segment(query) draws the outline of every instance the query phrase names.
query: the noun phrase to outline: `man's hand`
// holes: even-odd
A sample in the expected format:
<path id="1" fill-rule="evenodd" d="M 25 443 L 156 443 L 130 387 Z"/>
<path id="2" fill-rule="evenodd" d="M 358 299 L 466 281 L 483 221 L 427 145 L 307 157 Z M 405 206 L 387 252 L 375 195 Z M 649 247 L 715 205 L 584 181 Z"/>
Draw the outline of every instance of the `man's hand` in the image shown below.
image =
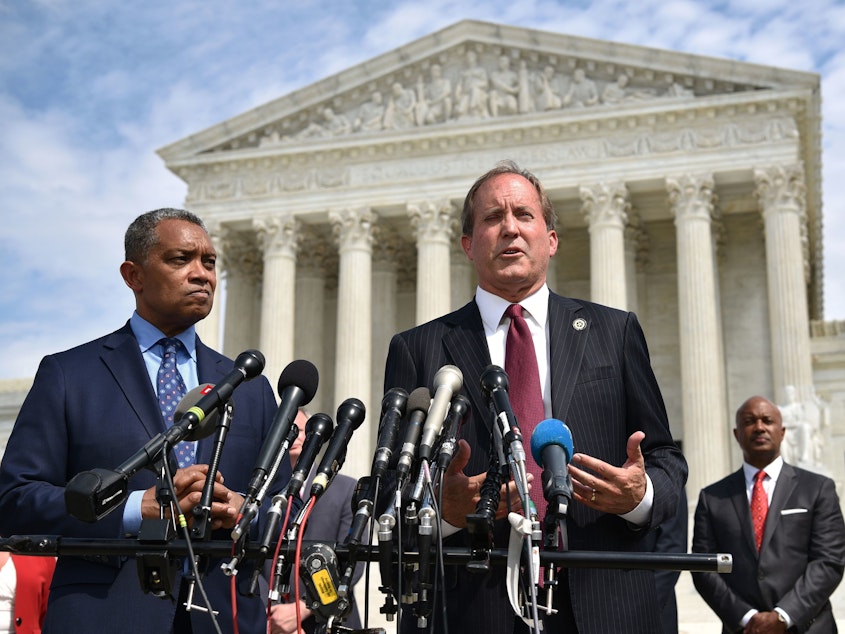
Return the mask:
<path id="1" fill-rule="evenodd" d="M 192 508 L 200 502 L 208 471 L 208 465 L 200 464 L 177 470 L 173 477 L 174 487 L 181 513 L 186 517 L 188 524 L 192 524 L 193 519 Z M 232 528 L 235 524 L 243 499 L 239 494 L 229 490 L 223 483 L 224 479 L 219 470 L 216 475 L 213 491 L 211 511 L 211 529 Z M 141 505 L 142 518 L 159 518 L 159 504 L 156 498 L 156 487 L 152 487 L 144 492 Z"/>
<path id="2" fill-rule="evenodd" d="M 767 612 L 757 612 L 751 618 L 743 631 L 743 634 L 781 634 L 787 632 L 787 626 L 785 622 L 779 620 L 777 611 L 769 611 Z"/>
<path id="3" fill-rule="evenodd" d="M 475 513 L 480 496 L 480 489 L 486 478 L 486 473 L 471 476 L 467 476 L 462 472 L 469 460 L 471 453 L 470 445 L 462 438 L 457 444 L 457 451 L 442 480 L 443 496 L 442 516 L 444 520 L 453 526 L 460 528 L 466 528 L 466 515 Z M 500 492 L 500 500 L 495 519 L 505 518 L 509 511 L 522 512 L 522 506 L 514 481 L 502 485 Z M 533 478 L 528 474 L 529 490 Z M 510 510 L 508 506 L 508 495 L 510 499 Z"/>
<path id="4" fill-rule="evenodd" d="M 297 624 L 296 603 L 284 603 L 272 605 L 269 622 L 270 628 L 270 634 L 295 634 L 298 630 Z M 300 615 L 303 622 L 311 615 L 311 611 L 306 607 L 304 602 L 300 600 Z"/>
<path id="5" fill-rule="evenodd" d="M 645 436 L 644 432 L 638 431 L 630 436 L 627 443 L 627 461 L 619 468 L 585 454 L 577 453 L 573 455 L 572 461 L 567 467 L 572 479 L 574 498 L 589 507 L 603 512 L 620 515 L 631 511 L 642 501 L 646 491 L 646 478 L 644 460 L 640 446 Z"/>

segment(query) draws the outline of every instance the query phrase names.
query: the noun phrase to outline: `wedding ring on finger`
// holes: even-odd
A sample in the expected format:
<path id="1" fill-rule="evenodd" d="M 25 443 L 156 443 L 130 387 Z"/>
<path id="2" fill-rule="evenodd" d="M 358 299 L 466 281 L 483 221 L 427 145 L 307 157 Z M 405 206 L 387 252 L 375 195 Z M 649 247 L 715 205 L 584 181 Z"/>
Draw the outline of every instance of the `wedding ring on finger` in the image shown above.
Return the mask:
<path id="1" fill-rule="evenodd" d="M 590 498 L 590 502 L 593 503 L 597 502 L 596 501 L 596 489 L 594 488 L 592 488 L 592 493 Z"/>

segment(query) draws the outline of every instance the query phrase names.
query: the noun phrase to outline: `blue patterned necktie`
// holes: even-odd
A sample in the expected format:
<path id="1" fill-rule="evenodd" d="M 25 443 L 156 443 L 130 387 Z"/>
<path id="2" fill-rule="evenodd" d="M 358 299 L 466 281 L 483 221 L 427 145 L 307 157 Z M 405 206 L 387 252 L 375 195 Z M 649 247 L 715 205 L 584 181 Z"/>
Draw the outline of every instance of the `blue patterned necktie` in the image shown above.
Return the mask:
<path id="1" fill-rule="evenodd" d="M 180 401 L 187 392 L 184 381 L 177 367 L 177 350 L 182 344 L 177 338 L 164 338 L 159 341 L 163 348 L 162 360 L 157 375 L 157 390 L 160 408 L 167 429 L 174 424 L 174 414 Z M 195 463 L 195 442 L 181 442 L 176 447 L 176 454 L 179 468 L 184 468 Z"/>

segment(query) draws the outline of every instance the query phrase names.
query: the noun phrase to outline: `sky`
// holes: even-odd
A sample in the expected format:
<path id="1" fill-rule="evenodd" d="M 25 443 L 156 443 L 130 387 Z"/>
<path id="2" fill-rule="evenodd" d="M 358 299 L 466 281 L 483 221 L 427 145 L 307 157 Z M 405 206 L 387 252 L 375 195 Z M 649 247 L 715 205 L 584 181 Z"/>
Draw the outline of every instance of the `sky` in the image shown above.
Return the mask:
<path id="1" fill-rule="evenodd" d="M 0 0 L 0 379 L 33 377 L 42 356 L 91 340 L 124 325 L 135 304 L 119 274 L 124 230 L 139 213 L 164 206 L 184 207 L 186 184 L 166 169 L 156 150 L 198 131 L 466 18 L 814 72 L 822 77 L 825 320 L 845 319 L 845 164 L 845 1 L 822 0 L 800 3 L 789 0 L 559 0 L 393 0 L 276 0 L 149 0 L 137 3 L 114 0 Z"/>

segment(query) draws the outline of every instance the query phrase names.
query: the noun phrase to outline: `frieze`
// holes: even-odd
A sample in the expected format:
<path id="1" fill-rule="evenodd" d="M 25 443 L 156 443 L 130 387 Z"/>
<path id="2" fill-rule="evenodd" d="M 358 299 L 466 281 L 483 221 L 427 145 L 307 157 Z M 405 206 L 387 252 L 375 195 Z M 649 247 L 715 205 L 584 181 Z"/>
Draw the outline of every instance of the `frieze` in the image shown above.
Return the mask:
<path id="1" fill-rule="evenodd" d="M 761 89 L 765 87 L 712 81 L 712 79 L 656 72 L 647 68 L 622 67 L 612 63 L 600 63 L 518 48 L 465 43 L 400 69 L 395 70 L 344 93 L 327 96 L 323 102 L 230 140 L 209 150 L 213 152 L 254 147 L 299 146 L 316 141 L 444 125 L 459 122 L 478 121 L 553 111 L 616 107 L 627 104 L 661 100 L 684 100 L 701 96 Z"/>

